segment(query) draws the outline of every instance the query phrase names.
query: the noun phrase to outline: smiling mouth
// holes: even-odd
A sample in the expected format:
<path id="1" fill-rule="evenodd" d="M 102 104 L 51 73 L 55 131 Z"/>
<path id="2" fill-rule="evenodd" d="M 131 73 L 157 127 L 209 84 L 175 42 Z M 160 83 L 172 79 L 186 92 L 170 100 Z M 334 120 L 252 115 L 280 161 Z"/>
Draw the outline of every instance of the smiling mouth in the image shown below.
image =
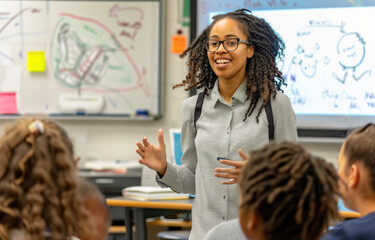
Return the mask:
<path id="1" fill-rule="evenodd" d="M 220 65 L 221 64 L 227 64 L 231 62 L 231 60 L 227 59 L 218 59 L 214 61 L 216 62 L 215 63 Z"/>

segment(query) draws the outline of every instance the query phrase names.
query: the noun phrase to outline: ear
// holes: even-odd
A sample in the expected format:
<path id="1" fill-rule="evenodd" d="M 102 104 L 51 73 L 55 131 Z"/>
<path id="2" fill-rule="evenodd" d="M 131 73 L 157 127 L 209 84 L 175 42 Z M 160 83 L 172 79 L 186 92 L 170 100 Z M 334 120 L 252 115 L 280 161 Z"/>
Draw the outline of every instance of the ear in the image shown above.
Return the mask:
<path id="1" fill-rule="evenodd" d="M 360 176 L 359 170 L 359 166 L 357 164 L 353 164 L 351 167 L 350 171 L 349 182 L 349 187 L 353 188 L 357 186 L 359 182 Z"/>
<path id="2" fill-rule="evenodd" d="M 246 227 L 248 231 L 250 230 L 254 231 L 254 230 L 257 226 L 259 221 L 259 217 L 257 213 L 253 210 L 250 210 L 248 213 L 248 220 L 246 226 Z"/>
<path id="3" fill-rule="evenodd" d="M 254 54 L 255 49 L 253 45 L 252 45 L 248 47 L 247 50 L 247 58 L 252 58 Z"/>

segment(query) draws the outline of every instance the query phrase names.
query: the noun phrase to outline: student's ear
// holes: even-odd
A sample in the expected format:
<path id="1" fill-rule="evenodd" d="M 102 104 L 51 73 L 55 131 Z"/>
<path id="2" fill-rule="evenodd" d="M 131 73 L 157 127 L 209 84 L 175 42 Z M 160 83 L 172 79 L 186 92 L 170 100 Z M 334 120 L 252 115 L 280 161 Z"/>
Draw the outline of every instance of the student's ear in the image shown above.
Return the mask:
<path id="1" fill-rule="evenodd" d="M 253 210 L 250 210 L 248 214 L 248 220 L 246 226 L 246 227 L 248 231 L 255 231 L 253 230 L 257 227 L 259 219 L 258 219 L 259 217 L 257 213 Z"/>
<path id="2" fill-rule="evenodd" d="M 359 170 L 359 166 L 356 164 L 352 164 L 351 166 L 351 170 L 349 180 L 349 187 L 353 187 L 352 188 L 357 186 L 359 181 L 360 175 Z"/>
<path id="3" fill-rule="evenodd" d="M 253 45 L 252 45 L 248 47 L 247 52 L 247 58 L 252 58 L 254 54 L 254 52 L 255 50 Z"/>

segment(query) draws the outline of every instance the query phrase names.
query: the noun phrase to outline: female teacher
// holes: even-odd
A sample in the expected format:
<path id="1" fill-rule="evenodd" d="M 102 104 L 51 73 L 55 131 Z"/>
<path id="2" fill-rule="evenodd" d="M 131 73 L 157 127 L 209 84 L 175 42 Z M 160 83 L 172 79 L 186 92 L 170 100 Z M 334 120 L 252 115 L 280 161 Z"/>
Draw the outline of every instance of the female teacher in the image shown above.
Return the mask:
<path id="1" fill-rule="evenodd" d="M 261 147 L 269 141 L 269 131 L 266 113 L 266 105 L 271 102 L 274 126 L 274 141 L 278 142 L 287 141 L 297 141 L 296 120 L 288 97 L 281 92 L 281 86 L 285 84 L 282 74 L 276 66 L 276 58 L 284 55 L 284 43 L 265 20 L 255 17 L 250 11 L 243 9 L 237 11 L 215 16 L 213 21 L 194 41 L 181 56 L 185 57 L 190 52 L 190 57 L 188 63 L 190 70 L 183 82 L 174 87 L 184 86 L 187 91 L 193 88 L 203 88 L 205 94 L 200 116 L 195 125 L 194 116 L 197 100 L 197 96 L 190 97 L 182 102 L 181 115 L 181 124 L 182 166 L 172 164 L 166 161 L 166 151 L 162 130 L 158 130 L 158 137 L 159 145 L 150 144 L 145 136 L 141 142 L 137 142 L 137 152 L 141 158 L 139 162 L 158 172 L 156 179 L 162 187 L 169 187 L 177 192 L 196 194 L 192 211 L 192 228 L 189 240 L 201 240 L 210 229 L 220 223 L 237 217 L 238 207 L 238 186 L 237 181 L 243 165 L 245 157 L 242 151 L 247 152 Z"/>

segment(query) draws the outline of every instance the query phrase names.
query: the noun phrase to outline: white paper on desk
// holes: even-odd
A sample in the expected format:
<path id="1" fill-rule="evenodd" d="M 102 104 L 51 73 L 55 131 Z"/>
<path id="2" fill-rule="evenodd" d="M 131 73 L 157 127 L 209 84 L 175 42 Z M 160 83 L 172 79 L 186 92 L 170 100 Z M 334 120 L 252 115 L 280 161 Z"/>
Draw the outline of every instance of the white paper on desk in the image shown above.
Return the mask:
<path id="1" fill-rule="evenodd" d="M 169 188 L 165 188 L 154 186 L 133 186 L 122 189 L 122 192 L 123 196 L 134 199 L 141 200 L 172 200 L 183 199 L 187 199 L 189 198 L 189 194 L 182 194 L 174 192 L 173 190 Z"/>
<path id="2" fill-rule="evenodd" d="M 88 161 L 84 162 L 83 167 L 83 168 L 87 169 L 96 170 L 110 170 L 125 169 L 141 168 L 141 165 L 136 161 L 121 160 L 111 161 L 106 161 L 94 160 L 90 160 L 92 161 Z"/>

